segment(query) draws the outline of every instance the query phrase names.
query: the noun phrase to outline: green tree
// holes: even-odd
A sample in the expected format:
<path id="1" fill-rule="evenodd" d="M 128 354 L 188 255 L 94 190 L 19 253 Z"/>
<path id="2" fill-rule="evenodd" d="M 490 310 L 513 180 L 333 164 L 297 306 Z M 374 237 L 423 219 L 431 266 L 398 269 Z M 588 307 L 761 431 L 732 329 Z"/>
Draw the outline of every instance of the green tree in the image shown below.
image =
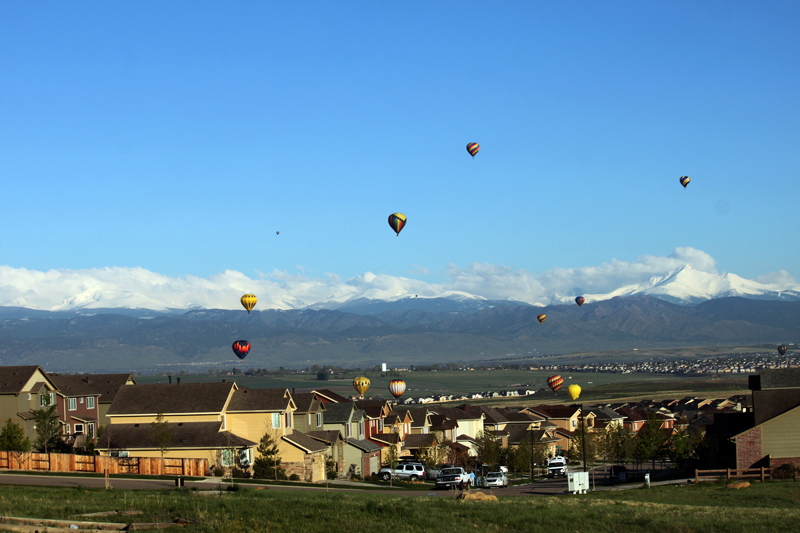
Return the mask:
<path id="1" fill-rule="evenodd" d="M 24 430 L 17 424 L 8 419 L 5 425 L 0 432 L 0 450 L 19 452 L 28 452 L 31 448 L 31 443 L 28 437 L 24 436 Z"/>
<path id="2" fill-rule="evenodd" d="M 484 431 L 478 435 L 475 446 L 477 458 L 488 465 L 495 465 L 499 464 L 501 456 L 501 450 L 502 444 L 493 432 L 489 431 Z"/>
<path id="3" fill-rule="evenodd" d="M 281 460 L 276 440 L 272 435 L 270 430 L 267 430 L 260 440 L 257 450 L 260 456 L 254 460 L 253 465 L 254 477 L 260 479 L 267 479 L 272 478 L 276 480 L 281 479 L 286 479 L 286 473 L 280 468 Z"/>
<path id="4" fill-rule="evenodd" d="M 431 446 L 421 449 L 420 458 L 429 468 L 434 467 L 444 462 L 447 456 L 448 449 L 443 443 L 444 439 L 442 431 L 435 431 L 430 434 L 434 436 Z"/>
<path id="5" fill-rule="evenodd" d="M 156 418 L 150 425 L 149 437 L 160 453 L 162 466 L 162 474 L 164 470 L 164 456 L 172 445 L 173 435 L 168 423 L 168 422 L 164 417 L 164 412 L 159 412 L 156 417 Z"/>
<path id="6" fill-rule="evenodd" d="M 62 442 L 60 435 L 60 422 L 59 415 L 56 409 L 56 405 L 49 405 L 49 395 L 42 396 L 43 408 L 32 411 L 36 435 L 34 447 L 41 452 L 48 453 L 53 450 L 61 448 Z"/>
<path id="7" fill-rule="evenodd" d="M 625 464 L 632 455 L 633 441 L 633 437 L 630 431 L 621 424 L 619 424 L 611 428 L 608 428 L 603 438 L 605 442 L 603 448 L 606 459 L 614 463 Z"/>
<path id="8" fill-rule="evenodd" d="M 655 470 L 655 461 L 664 455 L 666 440 L 661 426 L 661 422 L 655 413 L 647 413 L 647 422 L 643 428 L 639 431 L 635 439 L 633 453 L 634 458 L 638 461 L 644 463 L 648 461 L 652 461 L 652 469 Z"/>
<path id="9" fill-rule="evenodd" d="M 602 446 L 601 435 L 593 431 L 593 429 L 586 424 L 585 420 L 581 419 L 579 423 L 573 439 L 573 444 L 575 451 L 575 458 L 582 463 L 584 459 L 584 449 L 585 447 L 587 465 L 594 465 L 597 457 L 600 453 Z"/>

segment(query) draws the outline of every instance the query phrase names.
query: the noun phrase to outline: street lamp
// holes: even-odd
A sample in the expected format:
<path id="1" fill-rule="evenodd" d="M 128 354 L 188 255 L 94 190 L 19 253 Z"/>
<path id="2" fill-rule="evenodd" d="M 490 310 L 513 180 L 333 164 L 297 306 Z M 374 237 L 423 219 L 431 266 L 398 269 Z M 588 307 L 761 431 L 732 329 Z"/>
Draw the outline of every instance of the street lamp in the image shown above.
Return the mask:
<path id="1" fill-rule="evenodd" d="M 584 404 L 582 403 L 580 404 L 581 414 L 581 426 L 582 440 L 583 462 L 583 471 L 587 473 L 587 447 L 586 438 L 585 425 Z"/>

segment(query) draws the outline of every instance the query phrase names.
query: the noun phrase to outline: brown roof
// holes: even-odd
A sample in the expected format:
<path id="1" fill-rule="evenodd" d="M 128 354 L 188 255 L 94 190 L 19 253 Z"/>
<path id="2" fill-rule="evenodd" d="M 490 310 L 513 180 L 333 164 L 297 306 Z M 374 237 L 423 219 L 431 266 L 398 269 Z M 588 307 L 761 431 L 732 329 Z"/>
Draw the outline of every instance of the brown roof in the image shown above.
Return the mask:
<path id="1" fill-rule="evenodd" d="M 326 410 L 323 403 L 314 393 L 293 393 L 292 398 L 297 408 L 296 414 L 314 413 Z"/>
<path id="2" fill-rule="evenodd" d="M 327 444 L 332 445 L 342 439 L 341 431 L 337 430 L 325 430 L 321 431 L 315 431 L 307 432 L 306 435 L 311 438 Z"/>
<path id="3" fill-rule="evenodd" d="M 139 414 L 218 413 L 222 412 L 231 393 L 236 387 L 235 383 L 215 382 L 209 383 L 160 384 L 134 385 L 121 387 L 117 393 L 108 411 L 108 415 L 132 415 Z"/>
<path id="4" fill-rule="evenodd" d="M 367 418 L 374 419 L 382 418 L 388 403 L 388 400 L 359 400 L 355 401 L 357 408 L 364 410 Z"/>
<path id="5" fill-rule="evenodd" d="M 435 442 L 435 435 L 431 434 L 407 434 L 403 442 L 403 447 L 407 449 L 414 449 L 427 448 L 433 446 Z"/>
<path id="6" fill-rule="evenodd" d="M 233 394 L 227 409 L 228 412 L 247 411 L 281 411 L 285 410 L 290 406 L 292 399 L 288 389 L 280 388 L 251 389 L 246 387 L 239 387 Z"/>
<path id="7" fill-rule="evenodd" d="M 311 392 L 323 398 L 323 402 L 326 400 L 330 402 L 335 403 L 349 402 L 350 400 L 328 389 L 316 389 Z"/>
<path id="8" fill-rule="evenodd" d="M 75 375 L 64 375 L 49 373 L 47 374 L 59 389 L 59 392 L 65 396 L 86 396 L 99 395 L 98 403 L 111 403 L 119 388 L 125 385 L 128 380 L 134 380 L 130 374 L 97 374 Z"/>
<path id="9" fill-rule="evenodd" d="M 167 426 L 172 435 L 171 449 L 180 448 L 201 448 L 246 447 L 256 446 L 256 443 L 238 436 L 226 431 L 220 431 L 222 422 L 215 422 L 168 423 Z M 139 424 L 109 424 L 98 442 L 98 449 L 152 449 L 157 447 L 151 435 L 152 431 L 151 424 L 147 423 Z"/>
<path id="10" fill-rule="evenodd" d="M 393 433 L 378 433 L 370 436 L 369 439 L 383 445 L 396 444 L 400 441 L 399 434 Z"/>
<path id="11" fill-rule="evenodd" d="M 579 408 L 575 407 L 560 405 L 552 405 L 550 406 L 542 405 L 529 408 L 529 410 L 537 414 L 539 414 L 549 419 L 568 419 L 575 415 Z"/>
<path id="12" fill-rule="evenodd" d="M 327 450 L 327 446 L 319 441 L 299 431 L 293 431 L 293 433 L 288 435 L 284 435 L 282 439 L 304 450 L 308 453 L 323 451 Z"/>
<path id="13" fill-rule="evenodd" d="M 4 366 L 0 367 L 0 394 L 17 393 L 22 392 L 22 388 L 25 384 L 33 375 L 36 371 L 42 369 L 37 365 L 31 365 L 27 366 Z"/>

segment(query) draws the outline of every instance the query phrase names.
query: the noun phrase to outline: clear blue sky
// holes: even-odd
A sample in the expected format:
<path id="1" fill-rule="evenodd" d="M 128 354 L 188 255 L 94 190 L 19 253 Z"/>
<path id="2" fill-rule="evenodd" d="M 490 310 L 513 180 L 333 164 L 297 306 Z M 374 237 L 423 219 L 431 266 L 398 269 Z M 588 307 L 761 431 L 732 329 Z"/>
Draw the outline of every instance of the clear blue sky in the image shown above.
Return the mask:
<path id="1" fill-rule="evenodd" d="M 0 2 L 0 264 L 31 269 L 139 266 L 162 274 L 207 276 L 229 268 L 252 276 L 275 269 L 347 277 L 369 271 L 401 276 L 418 267 L 430 269 L 432 279 L 448 264 L 492 263 L 538 272 L 669 253 L 676 247 L 694 247 L 714 256 L 720 268 L 750 278 L 783 268 L 800 280 L 800 4 L 796 2 L 75 2 Z M 397 210 L 408 215 L 408 225 L 398 239 L 389 228 L 386 217 Z M 464 149 L 470 140 L 482 145 L 474 161 Z M 687 190 L 677 182 L 681 175 L 692 176 Z"/>

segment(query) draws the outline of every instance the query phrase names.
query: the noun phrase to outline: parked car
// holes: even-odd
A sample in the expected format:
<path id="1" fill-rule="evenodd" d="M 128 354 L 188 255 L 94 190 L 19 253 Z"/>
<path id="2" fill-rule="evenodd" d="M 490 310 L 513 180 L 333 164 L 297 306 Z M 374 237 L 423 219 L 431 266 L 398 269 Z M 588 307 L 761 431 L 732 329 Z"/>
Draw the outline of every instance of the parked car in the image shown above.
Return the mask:
<path id="1" fill-rule="evenodd" d="M 394 470 L 387 467 L 383 468 L 379 471 L 378 476 L 382 481 L 388 481 L 392 477 L 403 479 L 408 479 L 412 481 L 422 480 L 425 476 L 425 467 L 420 463 L 399 463 Z"/>
<path id="2" fill-rule="evenodd" d="M 504 472 L 489 472 L 485 477 L 482 484 L 486 487 L 498 487 L 503 488 L 508 487 L 508 479 Z"/>
<path id="3" fill-rule="evenodd" d="M 549 478 L 562 477 L 567 477 L 567 461 L 565 457 L 559 456 L 549 459 L 547 467 L 547 474 Z"/>
<path id="4" fill-rule="evenodd" d="M 467 487 L 471 486 L 471 476 L 461 467 L 443 468 L 435 481 L 435 488 L 437 489 L 457 487 Z"/>

